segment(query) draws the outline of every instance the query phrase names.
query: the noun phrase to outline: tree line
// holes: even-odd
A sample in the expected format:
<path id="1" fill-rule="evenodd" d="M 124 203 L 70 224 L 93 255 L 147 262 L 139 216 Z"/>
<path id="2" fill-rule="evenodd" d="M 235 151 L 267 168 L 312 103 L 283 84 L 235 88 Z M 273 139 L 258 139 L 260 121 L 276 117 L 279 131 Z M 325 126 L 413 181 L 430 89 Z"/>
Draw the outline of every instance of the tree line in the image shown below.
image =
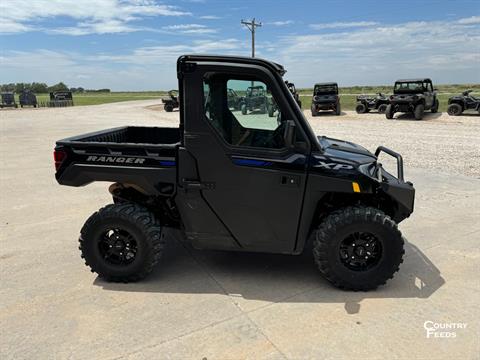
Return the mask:
<path id="1" fill-rule="evenodd" d="M 110 92 L 110 89 L 106 88 L 102 89 L 85 89 L 82 87 L 69 87 L 64 83 L 62 82 L 49 86 L 45 83 L 35 82 L 30 83 L 16 83 L 0 84 L 0 90 L 3 92 L 12 92 L 19 93 L 25 90 L 29 90 L 35 93 L 47 93 L 59 91 L 70 91 L 74 93 L 97 92 Z"/>

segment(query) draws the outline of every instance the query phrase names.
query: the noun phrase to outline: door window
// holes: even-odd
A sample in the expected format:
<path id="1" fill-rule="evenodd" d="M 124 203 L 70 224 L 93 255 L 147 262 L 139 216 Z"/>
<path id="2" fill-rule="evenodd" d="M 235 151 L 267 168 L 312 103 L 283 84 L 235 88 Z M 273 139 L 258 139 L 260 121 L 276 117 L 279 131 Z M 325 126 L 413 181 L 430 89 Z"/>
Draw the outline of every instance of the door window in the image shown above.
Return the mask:
<path id="1" fill-rule="evenodd" d="M 206 118 L 221 137 L 229 144 L 235 146 L 260 148 L 281 149 L 285 147 L 284 133 L 285 121 L 275 100 L 266 84 L 256 79 L 238 79 L 215 73 L 204 76 L 204 110 Z"/>

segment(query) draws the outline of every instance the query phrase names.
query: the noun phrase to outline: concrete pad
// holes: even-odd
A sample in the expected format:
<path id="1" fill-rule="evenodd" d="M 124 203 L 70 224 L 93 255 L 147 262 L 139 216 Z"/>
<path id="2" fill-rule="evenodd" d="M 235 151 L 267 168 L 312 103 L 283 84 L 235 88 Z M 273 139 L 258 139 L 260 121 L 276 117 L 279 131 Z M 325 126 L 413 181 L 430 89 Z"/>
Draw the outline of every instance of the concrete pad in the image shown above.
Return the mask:
<path id="1" fill-rule="evenodd" d="M 362 358 L 375 359 L 393 358 L 424 359 L 479 358 L 480 283 L 478 276 L 480 261 L 480 184 L 473 158 L 461 157 L 469 153 L 468 146 L 480 144 L 478 126 L 469 118 L 456 118 L 454 123 L 438 117 L 426 123 L 411 121 L 384 122 L 380 119 L 360 121 L 347 117 L 346 121 L 325 117 L 310 119 L 319 134 L 333 135 L 367 145 L 394 142 L 392 148 L 408 154 L 406 177 L 414 183 L 417 191 L 415 213 L 400 225 L 406 241 L 405 260 L 395 278 L 374 292 L 345 292 L 334 288 L 320 276 L 309 253 L 298 256 L 197 251 L 173 236 L 162 262 L 148 279 L 136 284 L 111 284 L 100 280 L 85 267 L 77 249 L 78 230 L 89 215 L 111 201 L 106 184 L 97 183 L 81 188 L 60 187 L 55 181 L 52 154 L 54 140 L 81 133 L 128 124 L 176 126 L 179 113 L 165 113 L 145 109 L 153 100 L 86 107 L 0 112 L 1 133 L 0 150 L 0 269 L 0 355 L 1 359 L 73 358 L 77 359 L 154 358 L 189 359 L 284 359 L 313 358 L 336 359 Z M 425 321 L 467 323 L 466 329 L 457 329 L 455 338 L 426 338 Z M 449 131 L 453 133 L 460 155 L 454 172 L 447 170 L 444 154 L 439 154 Z M 422 144 L 418 158 L 413 158 L 419 139 L 415 134 L 420 130 L 429 134 L 428 144 Z"/>

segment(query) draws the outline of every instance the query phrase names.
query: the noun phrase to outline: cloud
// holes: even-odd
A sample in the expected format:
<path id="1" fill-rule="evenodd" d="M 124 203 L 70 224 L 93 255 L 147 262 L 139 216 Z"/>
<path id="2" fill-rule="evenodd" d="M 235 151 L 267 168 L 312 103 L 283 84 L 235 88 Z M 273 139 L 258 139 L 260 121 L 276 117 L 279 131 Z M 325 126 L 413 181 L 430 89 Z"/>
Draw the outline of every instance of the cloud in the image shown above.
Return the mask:
<path id="1" fill-rule="evenodd" d="M 474 16 L 467 18 L 463 18 L 459 20 L 458 21 L 459 24 L 466 25 L 476 24 L 480 24 L 480 16 Z"/>
<path id="2" fill-rule="evenodd" d="M 451 82 L 455 83 L 480 81 L 480 26 L 470 26 L 475 19 L 469 18 L 453 21 L 426 21 L 402 23 L 390 25 L 380 23 L 375 26 L 365 25 L 358 28 L 344 29 L 340 32 L 286 36 L 279 41 L 274 52 L 277 62 L 283 63 L 289 71 L 290 75 L 296 77 L 303 84 L 316 81 L 336 80 L 345 85 L 376 83 L 385 84 L 393 82 L 395 78 L 406 77 L 428 76 L 439 82 Z M 340 28 L 332 26 L 332 22 L 328 28 Z"/>
<path id="3" fill-rule="evenodd" d="M 100 34 L 149 30 L 141 27 L 137 27 L 131 24 L 148 17 L 165 16 L 175 17 L 192 15 L 191 13 L 183 11 L 174 6 L 161 4 L 153 0 L 84 0 L 80 1 L 74 0 L 9 0 L 8 6 L 2 6 L 2 12 L 0 16 L 0 32 L 7 33 L 14 33 L 37 30 L 53 33 L 64 33 L 68 35 L 82 35 L 96 33 Z M 53 29 L 42 26 L 43 22 L 55 17 L 64 17 L 76 22 L 74 26 Z"/>
<path id="4" fill-rule="evenodd" d="M 184 34 L 207 34 L 216 33 L 217 31 L 216 29 L 212 29 L 207 27 L 206 25 L 198 24 L 178 24 L 176 25 L 171 25 L 162 27 L 163 30 L 167 31 L 171 31 Z"/>
<path id="5" fill-rule="evenodd" d="M 220 16 L 210 15 L 206 15 L 198 17 L 201 19 L 210 20 L 214 20 L 221 19 L 221 17 Z"/>
<path id="6" fill-rule="evenodd" d="M 350 28 L 367 27 L 373 26 L 378 24 L 377 22 L 369 21 L 361 21 L 359 22 L 338 22 L 326 23 L 310 24 L 309 27 L 315 30 L 332 29 Z"/>
<path id="7" fill-rule="evenodd" d="M 293 20 L 286 20 L 284 21 L 277 21 L 269 22 L 265 23 L 268 25 L 279 26 L 287 26 L 295 23 L 294 22 Z"/>

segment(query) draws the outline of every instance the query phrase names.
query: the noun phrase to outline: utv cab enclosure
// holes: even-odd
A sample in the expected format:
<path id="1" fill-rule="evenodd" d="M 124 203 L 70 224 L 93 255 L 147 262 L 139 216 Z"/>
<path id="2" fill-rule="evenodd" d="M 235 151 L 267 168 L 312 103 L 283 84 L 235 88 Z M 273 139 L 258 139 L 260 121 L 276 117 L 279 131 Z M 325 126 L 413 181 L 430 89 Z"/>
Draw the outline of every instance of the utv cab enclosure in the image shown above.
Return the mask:
<path id="1" fill-rule="evenodd" d="M 427 78 L 421 78 L 419 79 L 410 79 L 398 80 L 395 82 L 393 94 L 390 97 L 390 103 L 387 107 L 385 113 L 387 119 L 393 119 L 395 112 L 413 113 L 416 120 L 420 120 L 423 119 L 425 109 L 434 113 L 438 112 L 439 104 L 436 91 L 433 87 L 432 80 Z"/>
<path id="2" fill-rule="evenodd" d="M 82 186 L 95 181 L 109 181 L 113 202 L 96 212 L 87 220 L 80 233 L 80 250 L 87 265 L 106 280 L 126 282 L 144 278 L 160 260 L 171 229 L 179 229 L 194 248 L 300 255 L 311 239 L 315 261 L 321 273 L 332 283 L 342 289 L 369 290 L 385 283 L 398 269 L 404 253 L 402 237 L 396 225 L 413 213 L 414 189 L 411 183 L 404 181 L 402 157 L 393 151 L 379 146 L 374 154 L 359 145 L 344 141 L 315 135 L 282 78 L 285 71 L 281 65 L 257 58 L 185 55 L 178 59 L 177 70 L 179 83 L 180 123 L 179 128 L 143 127 L 124 127 L 68 138 L 57 142 L 54 154 L 57 181 L 63 185 Z M 266 114 L 244 115 L 240 112 L 232 112 L 228 105 L 228 88 L 243 94 L 253 82 L 269 90 L 278 107 L 278 115 L 273 119 Z M 397 158 L 396 175 L 386 172 L 376 158 L 381 154 Z"/>
<path id="3" fill-rule="evenodd" d="M 311 110 L 312 116 L 317 116 L 320 111 L 325 110 L 329 110 L 334 111 L 336 115 L 340 115 L 341 113 L 340 98 L 338 94 L 338 87 L 337 83 L 330 82 L 328 83 L 319 83 L 315 84 L 313 93 L 312 100 Z"/>
<path id="4" fill-rule="evenodd" d="M 1 97 L 0 108 L 9 107 L 11 107 L 18 108 L 18 105 L 15 100 L 15 94 L 12 92 L 4 92 L 0 94 Z"/>

